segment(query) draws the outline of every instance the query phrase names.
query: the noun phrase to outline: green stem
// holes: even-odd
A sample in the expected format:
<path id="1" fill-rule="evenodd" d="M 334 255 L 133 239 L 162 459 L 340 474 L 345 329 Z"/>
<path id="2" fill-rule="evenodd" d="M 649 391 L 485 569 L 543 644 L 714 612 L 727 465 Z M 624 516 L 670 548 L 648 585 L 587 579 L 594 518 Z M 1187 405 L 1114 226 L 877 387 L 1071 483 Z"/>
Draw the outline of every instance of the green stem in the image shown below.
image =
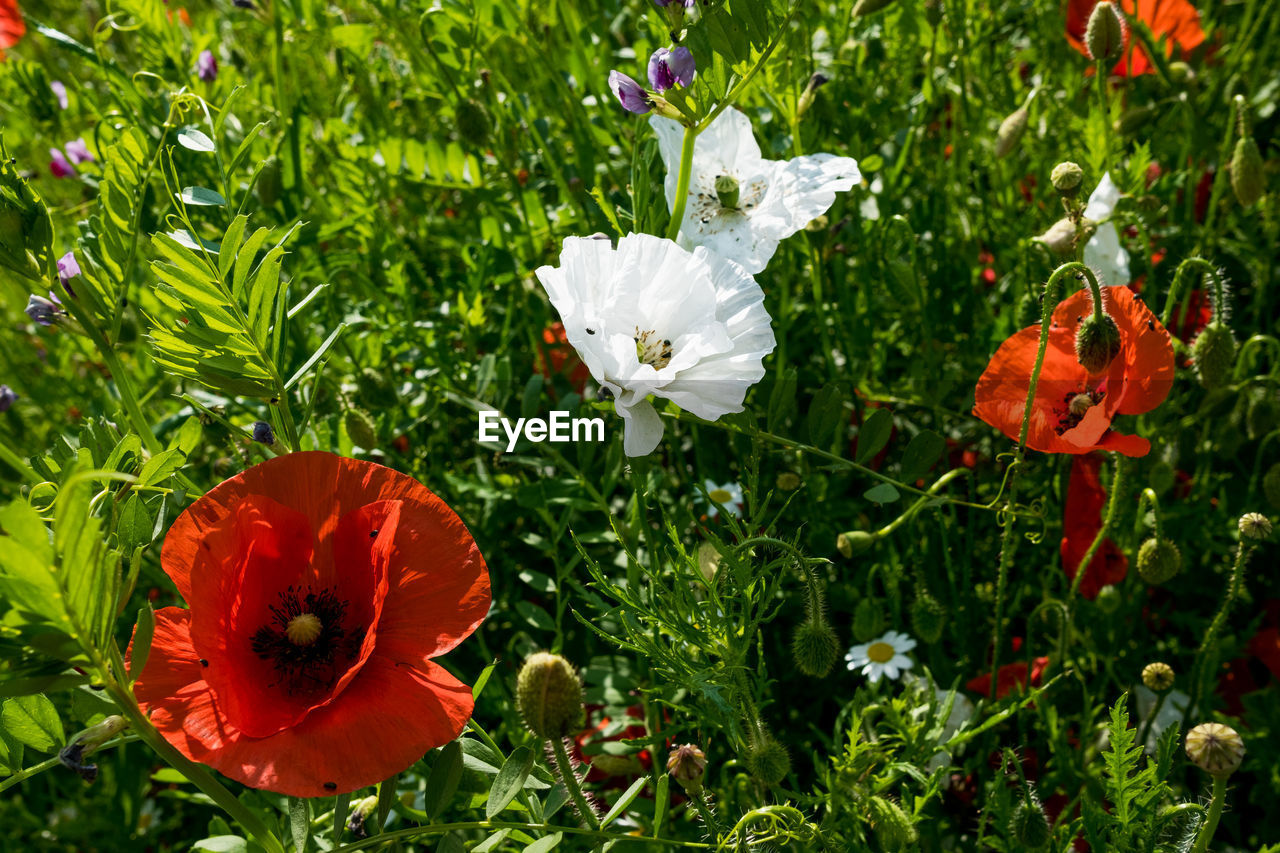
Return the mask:
<path id="1" fill-rule="evenodd" d="M 31 485 L 36 485 L 42 482 L 42 479 L 19 454 L 9 447 L 4 440 L 0 437 L 0 460 L 8 464 Z"/>
<path id="2" fill-rule="evenodd" d="M 719 840 L 721 833 L 721 829 L 711 809 L 706 802 L 702 791 L 690 792 L 689 797 L 702 821 L 713 839 Z"/>
<path id="3" fill-rule="evenodd" d="M 1244 571 L 1247 560 L 1253 549 L 1242 540 L 1238 545 L 1236 556 L 1223 601 L 1213 621 L 1205 633 L 1193 664 L 1191 686 L 1191 699 L 1187 706 L 1187 716 L 1197 706 L 1202 697 L 1202 689 L 1206 671 L 1210 669 L 1210 660 L 1213 653 L 1213 644 L 1226 621 L 1231 608 L 1243 585 Z"/>
<path id="4" fill-rule="evenodd" d="M 1214 294 L 1213 313 L 1213 322 L 1221 322 L 1225 296 L 1222 278 L 1218 269 L 1203 257 L 1194 256 L 1186 259 L 1179 265 L 1175 273 L 1161 318 L 1162 324 L 1166 326 L 1171 322 L 1174 308 L 1184 296 L 1188 279 L 1191 273 L 1198 271 L 1211 279 Z"/>
<path id="5" fill-rule="evenodd" d="M 583 793 L 566 751 L 563 740 L 558 738 L 551 741 L 558 770 L 562 781 L 570 795 L 581 817 L 593 831 L 600 831 L 599 819 L 594 810 L 587 801 Z"/>
<path id="6" fill-rule="evenodd" d="M 1212 790 L 1212 799 L 1205 822 L 1198 835 L 1192 853 L 1207 853 L 1209 844 L 1215 832 L 1224 807 L 1226 788 L 1226 777 L 1215 777 Z"/>
<path id="7" fill-rule="evenodd" d="M 653 839 L 638 835 L 627 835 L 598 830 L 592 830 L 554 825 L 485 820 L 416 827 L 384 833 L 355 843 L 335 848 L 332 853 L 349 853 L 424 835 L 441 835 L 456 831 L 485 830 L 491 834 L 505 829 L 541 833 L 559 833 L 594 838 L 619 843 L 634 842 L 652 845 Z M 682 841 L 664 838 L 662 842 L 663 846 L 696 849 L 711 849 L 713 845 L 701 842 Z"/>
<path id="8" fill-rule="evenodd" d="M 1098 61 L 1095 67 L 1098 92 L 1103 114 L 1103 156 L 1102 165 L 1104 174 L 1108 172 L 1111 159 L 1111 124 L 1107 86 L 1107 70 L 1103 61 Z"/>
<path id="9" fill-rule="evenodd" d="M 667 239 L 675 240 L 678 236 L 685 212 L 692 167 L 692 162 L 698 129 L 694 127 L 687 126 L 684 133 L 676 193 L 671 217 L 666 234 Z"/>
<path id="10" fill-rule="evenodd" d="M 1111 493 L 1106 514 L 1098 531 L 1078 567 L 1072 581 L 1068 600 L 1072 603 L 1080 587 L 1088 566 L 1100 548 L 1116 516 L 1120 495 L 1123 489 L 1126 464 L 1126 457 L 1117 454 L 1115 473 L 1111 487 Z"/>

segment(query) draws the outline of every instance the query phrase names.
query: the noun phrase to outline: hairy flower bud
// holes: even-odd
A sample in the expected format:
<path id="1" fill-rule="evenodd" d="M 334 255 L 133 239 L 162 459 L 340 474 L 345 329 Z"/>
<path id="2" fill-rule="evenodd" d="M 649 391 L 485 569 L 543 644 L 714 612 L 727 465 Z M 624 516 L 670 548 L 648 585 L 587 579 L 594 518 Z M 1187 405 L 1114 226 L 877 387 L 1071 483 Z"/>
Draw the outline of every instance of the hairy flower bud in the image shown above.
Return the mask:
<path id="1" fill-rule="evenodd" d="M 1168 664 L 1161 662 L 1152 662 L 1145 666 L 1142 671 L 1141 676 L 1144 686 L 1153 691 L 1159 693 L 1169 690 L 1173 685 L 1175 678 L 1174 670 Z"/>
<path id="2" fill-rule="evenodd" d="M 1024 849 L 1041 849 L 1048 843 L 1051 837 L 1051 829 L 1042 806 L 1033 796 L 1020 801 L 1013 811 L 1010 821 L 1009 833 Z"/>
<path id="3" fill-rule="evenodd" d="M 1115 6 L 1107 0 L 1103 0 L 1094 7 L 1087 24 L 1085 41 L 1090 57 L 1096 61 L 1103 62 L 1119 57 L 1124 47 L 1124 21 Z"/>
<path id="4" fill-rule="evenodd" d="M 455 108 L 455 125 L 461 138 L 470 145 L 477 148 L 487 145 L 490 137 L 492 122 L 489 112 L 481 102 L 471 98 L 467 98 L 460 101 Z"/>
<path id="5" fill-rule="evenodd" d="M 793 637 L 792 646 L 793 655 L 798 669 L 804 674 L 818 678 L 826 677 L 839 655 L 839 640 L 833 628 L 819 617 L 806 619 L 797 629 Z"/>
<path id="6" fill-rule="evenodd" d="M 876 598 L 868 596 L 860 600 L 855 609 L 852 628 L 855 639 L 860 643 L 868 642 L 883 633 L 886 625 L 886 619 L 882 603 Z"/>
<path id="7" fill-rule="evenodd" d="M 1272 525 L 1269 519 L 1260 513 L 1250 512 L 1241 516 L 1238 522 L 1239 533 L 1244 538 L 1259 540 L 1267 539 L 1272 533 Z"/>
<path id="8" fill-rule="evenodd" d="M 1263 161 L 1258 147 L 1252 136 L 1249 119 L 1247 102 L 1238 94 L 1235 98 L 1238 137 L 1230 165 L 1230 174 L 1232 189 L 1239 203 L 1244 207 L 1248 207 L 1258 202 L 1264 193 L 1265 179 Z"/>
<path id="9" fill-rule="evenodd" d="M 879 796 L 872 796 L 868 801 L 871 822 L 881 846 L 885 851 L 907 851 L 917 842 L 918 834 L 909 815 L 893 800 Z"/>
<path id="10" fill-rule="evenodd" d="M 1121 336 L 1115 321 L 1108 315 L 1102 313 L 1101 318 L 1091 314 L 1082 321 L 1077 330 L 1075 345 L 1078 362 L 1093 376 L 1104 372 L 1121 350 Z"/>
<path id="11" fill-rule="evenodd" d="M 691 795 L 697 795 L 702 789 L 703 785 L 702 781 L 707 763 L 706 756 L 698 746 L 691 744 L 686 744 L 677 747 L 670 755 L 667 762 L 668 773 L 680 784 L 685 791 Z"/>
<path id="12" fill-rule="evenodd" d="M 1246 414 L 1246 428 L 1250 439 L 1257 440 L 1261 438 L 1274 430 L 1280 417 L 1280 407 L 1273 393 L 1265 390 L 1262 395 L 1250 399 Z"/>
<path id="13" fill-rule="evenodd" d="M 1139 574 L 1147 583 L 1158 585 L 1166 582 L 1178 574 L 1181 568 L 1181 558 L 1180 551 L 1175 543 L 1167 539 L 1150 537 L 1140 547 L 1137 560 Z"/>
<path id="14" fill-rule="evenodd" d="M 752 776 L 768 785 L 777 785 L 790 773 L 791 765 L 787 750 L 769 733 L 762 730 L 755 733 L 748 744 L 745 759 L 745 763 Z"/>
<path id="15" fill-rule="evenodd" d="M 1218 723 L 1202 723 L 1191 729 L 1186 736 L 1185 748 L 1189 759 L 1199 767 L 1214 776 L 1220 778 L 1230 776 L 1242 763 L 1245 752 L 1243 741 L 1239 734 L 1231 727 Z"/>
<path id="16" fill-rule="evenodd" d="M 517 701 L 519 713 L 530 731 L 546 740 L 562 738 L 574 732 L 581 723 L 584 713 L 582 687 L 576 671 L 563 656 L 539 651 L 526 660 L 517 677 Z"/>
<path id="17" fill-rule="evenodd" d="M 372 417 L 362 409 L 350 408 L 344 413 L 344 424 L 351 440 L 358 446 L 365 449 L 371 449 L 378 446 L 378 442 L 376 426 Z"/>
<path id="18" fill-rule="evenodd" d="M 913 630 L 916 636 L 928 644 L 936 643 L 941 637 L 946 624 L 947 611 L 945 607 L 927 592 L 921 592 L 912 604 L 910 615 Z"/>
<path id="19" fill-rule="evenodd" d="M 398 401 L 398 396 L 394 385 L 385 371 L 370 367 L 364 367 L 356 377 L 357 395 L 361 404 L 371 409 L 386 408 L 394 406 Z"/>
<path id="20" fill-rule="evenodd" d="M 1029 110 L 1024 105 L 1007 116 L 999 126 L 994 150 L 997 158 L 1003 158 L 1013 150 L 1017 145 L 1025 131 L 1029 118 Z"/>
<path id="21" fill-rule="evenodd" d="M 1236 351 L 1236 344 L 1230 329 L 1222 323 L 1214 322 L 1207 326 L 1196 339 L 1192 347 L 1192 357 L 1200 383 L 1204 387 L 1211 390 L 1227 384 L 1235 361 Z"/>

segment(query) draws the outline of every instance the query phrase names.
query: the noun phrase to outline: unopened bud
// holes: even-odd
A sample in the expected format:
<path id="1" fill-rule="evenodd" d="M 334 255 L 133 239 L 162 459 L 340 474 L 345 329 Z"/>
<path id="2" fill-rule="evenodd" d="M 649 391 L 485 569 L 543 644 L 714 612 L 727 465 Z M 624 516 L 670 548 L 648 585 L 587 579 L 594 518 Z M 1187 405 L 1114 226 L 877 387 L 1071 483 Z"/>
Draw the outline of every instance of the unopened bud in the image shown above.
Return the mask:
<path id="1" fill-rule="evenodd" d="M 1280 417 L 1280 407 L 1272 391 L 1265 391 L 1262 395 L 1251 399 L 1249 403 L 1246 415 L 1246 428 L 1250 439 L 1257 440 L 1261 438 L 1274 430 Z"/>
<path id="2" fill-rule="evenodd" d="M 58 758 L 60 763 L 79 774 L 87 782 L 92 782 L 97 778 L 98 766 L 84 761 L 106 742 L 126 729 L 129 723 L 120 715 L 111 715 L 77 734 L 59 751 Z"/>
<path id="3" fill-rule="evenodd" d="M 378 446 L 376 425 L 372 417 L 362 409 L 350 408 L 344 414 L 344 424 L 348 434 L 355 445 L 365 449 L 371 449 Z"/>
<path id="4" fill-rule="evenodd" d="M 1267 539 L 1272 533 L 1272 525 L 1269 519 L 1260 513 L 1250 512 L 1241 516 L 1238 523 L 1239 534 L 1244 538 L 1259 540 Z"/>
<path id="5" fill-rule="evenodd" d="M 479 101 L 469 98 L 460 101 L 455 108 L 455 122 L 460 137 L 471 146 L 478 148 L 488 144 L 492 123 L 488 110 Z"/>
<path id="6" fill-rule="evenodd" d="M 1076 242 L 1077 233 L 1075 224 L 1067 217 L 1059 220 L 1043 233 L 1034 239 L 1042 243 L 1054 254 L 1060 256 L 1068 256 L 1074 254 Z"/>
<path id="7" fill-rule="evenodd" d="M 1010 833 L 1023 849 L 1041 849 L 1050 841 L 1051 829 L 1042 806 L 1035 798 L 1022 799 L 1014 809 L 1010 822 Z"/>
<path id="8" fill-rule="evenodd" d="M 1137 561 L 1140 576 L 1148 583 L 1155 585 L 1164 583 L 1176 576 L 1181 568 L 1181 558 L 1180 551 L 1175 543 L 1167 539 L 1152 537 L 1144 542 L 1139 550 Z"/>
<path id="9" fill-rule="evenodd" d="M 1005 118 L 998 129 L 995 147 L 995 154 L 997 158 L 1003 158 L 1015 148 L 1020 140 L 1028 124 L 1029 114 L 1028 108 L 1024 106 L 1016 110 Z"/>
<path id="10" fill-rule="evenodd" d="M 1118 11 L 1111 2 L 1104 0 L 1094 7 L 1087 24 L 1085 42 L 1090 56 L 1094 61 L 1104 62 L 1120 56 L 1124 45 L 1124 22 Z"/>
<path id="11" fill-rule="evenodd" d="M 1170 689 L 1173 685 L 1175 678 L 1174 670 L 1168 664 L 1161 662 L 1153 662 L 1144 667 L 1141 674 L 1143 684 L 1149 689 L 1157 693 L 1161 693 Z"/>
<path id="12" fill-rule="evenodd" d="M 1269 503 L 1275 509 L 1280 510 L 1280 462 L 1271 466 L 1262 479 L 1263 493 Z"/>
<path id="13" fill-rule="evenodd" d="M 517 701 L 519 713 L 530 731 L 546 740 L 558 739 L 573 733 L 580 724 L 584 713 L 582 687 L 576 672 L 570 663 L 562 656 L 544 652 L 540 652 L 531 656 L 522 667 L 517 678 Z"/>
<path id="14" fill-rule="evenodd" d="M 1217 778 L 1229 777 L 1242 763 L 1245 752 L 1243 741 L 1239 734 L 1231 727 L 1218 723 L 1203 723 L 1191 729 L 1187 734 L 1185 748 L 1189 759 L 1199 767 Z"/>
<path id="15" fill-rule="evenodd" d="M 361 404 L 371 409 L 386 408 L 394 406 L 398 401 L 398 396 L 393 383 L 385 371 L 370 367 L 364 367 L 356 377 L 357 395 Z"/>
<path id="16" fill-rule="evenodd" d="M 1077 330 L 1075 345 L 1078 362 L 1092 375 L 1098 375 L 1105 371 L 1121 350 L 1121 338 L 1119 330 L 1115 322 L 1109 315 L 1103 314 L 1099 317 L 1091 314 L 1083 320 Z"/>
<path id="17" fill-rule="evenodd" d="M 797 107 L 797 118 L 803 115 L 813 104 L 816 94 L 817 89 L 826 84 L 829 78 L 820 73 L 814 73 L 806 86 L 799 99 Z"/>
<path id="18" fill-rule="evenodd" d="M 861 599 L 855 608 L 852 629 L 855 639 L 860 643 L 865 643 L 881 635 L 886 625 L 886 619 L 882 603 L 876 598 L 868 596 Z"/>
<path id="19" fill-rule="evenodd" d="M 931 28 L 936 29 L 942 21 L 943 11 L 943 7 L 942 0 L 925 0 L 925 15 L 926 21 Z"/>
<path id="20" fill-rule="evenodd" d="M 872 796 L 868 801 L 870 812 L 871 823 L 882 848 L 887 851 L 904 851 L 909 849 L 917 842 L 918 834 L 909 816 L 896 801 L 880 796 Z"/>
<path id="21" fill-rule="evenodd" d="M 837 549 L 840 554 L 847 559 L 870 548 L 875 542 L 878 537 L 874 534 L 859 530 L 851 530 L 837 535 Z"/>
<path id="22" fill-rule="evenodd" d="M 789 492 L 797 490 L 802 485 L 802 481 L 799 475 L 790 471 L 783 471 L 778 474 L 776 480 L 776 486 L 779 490 Z"/>
<path id="23" fill-rule="evenodd" d="M 768 785 L 775 785 L 781 782 L 791 770 L 790 759 L 786 749 L 774 738 L 767 731 L 757 731 L 748 743 L 745 763 L 748 769 L 755 778 Z"/>
<path id="24" fill-rule="evenodd" d="M 366 824 L 369 817 L 373 815 L 376 809 L 378 801 L 378 796 L 370 796 L 359 800 L 353 806 L 346 825 L 347 830 L 357 839 L 367 838 L 369 834 Z"/>
<path id="25" fill-rule="evenodd" d="M 857 18 L 874 13 L 892 4 L 893 0 L 857 0 L 852 11 L 853 18 Z"/>
<path id="26" fill-rule="evenodd" d="M 913 630 L 916 636 L 928 644 L 936 643 L 941 637 L 946 624 L 947 611 L 945 607 L 926 591 L 916 597 L 911 607 L 910 616 Z"/>
<path id="27" fill-rule="evenodd" d="M 1200 383 L 1204 387 L 1211 390 L 1223 386 L 1229 381 L 1236 355 L 1236 343 L 1230 330 L 1225 324 L 1214 322 L 1207 326 L 1196 339 L 1192 347 L 1192 357 Z"/>
<path id="28" fill-rule="evenodd" d="M 792 650 L 797 667 L 804 674 L 817 678 L 825 677 L 830 671 L 839 655 L 839 640 L 833 628 L 822 617 L 806 619 L 797 629 L 793 637 Z"/>
<path id="29" fill-rule="evenodd" d="M 1265 187 L 1265 179 L 1260 151 L 1252 136 L 1248 106 L 1244 98 L 1238 94 L 1234 100 L 1235 105 L 1238 137 L 1230 165 L 1232 189 L 1241 206 L 1247 207 L 1253 205 L 1262 197 Z"/>
<path id="30" fill-rule="evenodd" d="M 692 744 L 686 744 L 677 747 L 670 755 L 667 762 L 668 773 L 680 784 L 685 791 L 691 795 L 697 795 L 702 789 L 703 785 L 702 781 L 707 763 L 706 756 L 700 748 Z"/>
<path id="31" fill-rule="evenodd" d="M 1098 593 L 1095 602 L 1102 612 L 1109 615 L 1117 612 L 1123 603 L 1123 598 L 1120 592 L 1114 585 L 1109 584 L 1102 587 Z"/>

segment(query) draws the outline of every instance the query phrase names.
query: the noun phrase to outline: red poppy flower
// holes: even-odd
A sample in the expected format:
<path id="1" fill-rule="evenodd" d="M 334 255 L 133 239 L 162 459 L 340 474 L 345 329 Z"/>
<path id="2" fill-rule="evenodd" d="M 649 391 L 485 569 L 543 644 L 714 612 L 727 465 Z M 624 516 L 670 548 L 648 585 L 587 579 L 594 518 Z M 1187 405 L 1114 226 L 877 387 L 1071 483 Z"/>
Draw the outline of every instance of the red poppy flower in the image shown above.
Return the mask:
<path id="1" fill-rule="evenodd" d="M 1183 301 L 1180 299 L 1171 317 L 1171 330 L 1181 341 L 1189 343 L 1209 324 L 1213 317 L 1212 303 L 1209 295 L 1204 289 L 1193 289 L 1185 302 L 1186 308 L 1185 317 L 1183 310 Z"/>
<path id="2" fill-rule="evenodd" d="M 0 0 L 0 60 L 4 57 L 3 50 L 12 47 L 25 35 L 25 23 L 15 0 Z"/>
<path id="3" fill-rule="evenodd" d="M 571 384 L 580 394 L 590 376 L 590 371 L 578 356 L 576 350 L 568 343 L 567 334 L 563 324 L 558 321 L 543 331 L 546 357 L 539 351 L 537 358 L 537 368 L 546 380 L 550 381 L 554 373 L 566 374 Z"/>
<path id="4" fill-rule="evenodd" d="M 1185 57 L 1204 42 L 1206 36 L 1200 26 L 1198 12 L 1188 0 L 1120 0 L 1119 4 L 1127 23 L 1140 22 L 1147 27 L 1156 43 L 1164 41 L 1166 56 L 1172 57 L 1177 47 L 1180 57 Z M 1067 11 L 1066 26 L 1067 39 L 1076 50 L 1088 57 L 1084 40 L 1087 23 L 1098 0 L 1070 0 Z M 1134 44 L 1127 26 L 1124 33 L 1125 54 L 1112 70 L 1112 74 L 1120 76 L 1137 76 L 1153 72 L 1153 65 L 1143 46 Z"/>
<path id="5" fill-rule="evenodd" d="M 378 465 L 319 452 L 280 456 L 250 469 L 212 489 L 178 518 L 164 541 L 162 566 L 190 607 L 159 609 L 150 654 L 134 690 L 141 706 L 164 737 L 183 754 L 245 784 L 294 796 L 316 797 L 354 791 L 404 770 L 431 748 L 456 738 L 472 714 L 472 691 L 431 660 L 453 649 L 482 622 L 490 603 L 489 577 L 483 558 L 462 522 L 441 500 L 412 478 Z"/>
<path id="6" fill-rule="evenodd" d="M 1083 454 L 1097 449 L 1118 451 L 1132 457 L 1149 453 L 1151 443 L 1138 436 L 1120 434 L 1111 429 L 1111 422 L 1117 414 L 1140 414 L 1151 410 L 1165 399 L 1174 381 L 1174 360 L 1170 335 L 1155 316 L 1126 286 L 1103 287 L 1104 308 L 1116 323 L 1121 335 L 1121 351 L 1104 373 L 1093 377 L 1077 360 L 1073 344 L 1078 324 L 1092 312 L 1088 290 L 1078 291 L 1059 303 L 1053 313 L 1047 351 L 1030 415 L 1026 446 L 1044 452 Z M 974 414 L 1016 441 L 1020 432 L 1029 384 L 1039 344 L 1040 324 L 1020 330 L 1001 345 L 976 385 Z"/>
<path id="7" fill-rule="evenodd" d="M 1276 679 L 1280 679 L 1280 629 L 1272 626 L 1260 630 L 1251 640 L 1248 646 L 1248 652 L 1262 662 Z"/>
<path id="8" fill-rule="evenodd" d="M 1074 457 L 1064 512 L 1064 533 L 1060 548 L 1064 570 L 1069 578 L 1073 581 L 1083 559 L 1101 527 L 1101 514 L 1108 497 L 1101 484 L 1099 474 L 1103 458 L 1095 453 Z M 1094 600 L 1104 586 L 1118 584 L 1126 578 L 1128 565 L 1127 557 L 1112 540 L 1105 538 L 1092 558 L 1079 587 L 1081 593 L 1086 599 Z"/>
<path id="9" fill-rule="evenodd" d="M 1020 689 L 1028 683 L 1028 666 L 1026 661 L 1007 664 L 1000 667 L 997 673 L 997 699 L 1002 699 L 1016 689 Z M 1037 657 L 1032 662 L 1030 669 L 1030 686 L 1035 687 L 1040 686 L 1043 674 L 1049 663 L 1049 657 Z M 967 689 L 983 697 L 990 696 L 990 672 L 966 682 Z"/>

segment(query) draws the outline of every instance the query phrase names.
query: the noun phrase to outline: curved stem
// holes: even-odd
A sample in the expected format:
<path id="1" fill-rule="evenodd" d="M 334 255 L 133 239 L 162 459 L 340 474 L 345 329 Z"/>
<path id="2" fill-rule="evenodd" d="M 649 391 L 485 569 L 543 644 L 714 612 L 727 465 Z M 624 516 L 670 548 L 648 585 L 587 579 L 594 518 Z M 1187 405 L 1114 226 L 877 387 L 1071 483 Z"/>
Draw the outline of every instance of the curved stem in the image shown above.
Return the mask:
<path id="1" fill-rule="evenodd" d="M 686 126 L 684 133 L 681 154 L 680 168 L 678 176 L 678 180 L 671 218 L 667 229 L 666 238 L 674 241 L 678 236 L 683 220 L 686 207 L 696 138 L 699 132 L 697 128 Z"/>
<path id="2" fill-rule="evenodd" d="M 1215 777 L 1212 792 L 1212 799 L 1205 822 L 1199 832 L 1192 853 L 1207 853 L 1209 844 L 1212 839 L 1222 813 L 1225 801 L 1226 783 L 1226 777 Z"/>
<path id="3" fill-rule="evenodd" d="M 1224 294 L 1222 281 L 1218 269 L 1203 257 L 1194 256 L 1186 259 L 1177 267 L 1161 317 L 1162 324 L 1167 326 L 1171 321 L 1175 305 L 1182 298 L 1188 276 L 1191 272 L 1199 271 L 1202 276 L 1208 276 L 1212 279 L 1214 290 L 1213 320 L 1220 321 Z"/>
<path id="4" fill-rule="evenodd" d="M 1242 540 L 1239 544 L 1224 598 L 1218 612 L 1205 634 L 1193 664 L 1191 686 L 1191 698 L 1187 706 L 1186 716 L 1189 716 L 1202 698 L 1202 683 L 1205 679 L 1205 671 L 1210 668 L 1210 659 L 1213 653 L 1213 644 L 1226 621 L 1231 608 L 1243 585 L 1244 570 L 1247 560 L 1253 549 Z"/>
<path id="5" fill-rule="evenodd" d="M 1139 496 L 1137 512 L 1136 531 L 1140 536 L 1143 525 L 1144 509 L 1149 505 L 1152 512 L 1154 537 L 1158 540 L 1163 539 L 1157 493 L 1150 487 L 1145 487 Z"/>
<path id="6" fill-rule="evenodd" d="M 556 762 L 562 781 L 582 818 L 592 831 L 600 831 L 599 819 L 591 805 L 587 802 L 566 751 L 563 740 L 558 738 L 551 741 Z"/>

